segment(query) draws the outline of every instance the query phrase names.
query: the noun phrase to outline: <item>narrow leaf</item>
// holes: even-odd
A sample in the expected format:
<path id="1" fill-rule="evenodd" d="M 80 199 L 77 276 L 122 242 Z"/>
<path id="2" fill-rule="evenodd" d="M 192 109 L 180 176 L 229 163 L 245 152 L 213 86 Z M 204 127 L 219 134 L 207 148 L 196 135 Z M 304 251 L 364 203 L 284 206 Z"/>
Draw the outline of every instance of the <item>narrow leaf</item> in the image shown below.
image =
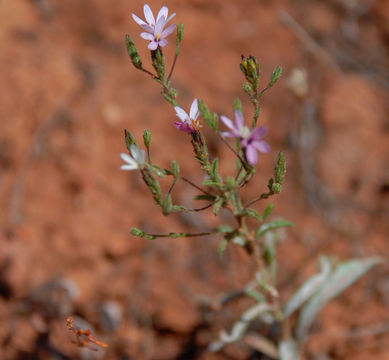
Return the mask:
<path id="1" fill-rule="evenodd" d="M 248 208 L 244 210 L 247 215 L 249 215 L 249 216 L 254 218 L 260 222 L 264 221 L 263 220 L 261 215 L 256 211 L 252 209 Z"/>
<path id="2" fill-rule="evenodd" d="M 274 204 L 272 203 L 270 203 L 265 209 L 262 215 L 262 219 L 264 219 L 261 221 L 265 221 L 267 218 L 271 213 L 274 207 Z"/>
<path id="3" fill-rule="evenodd" d="M 219 243 L 218 250 L 219 255 L 221 256 L 226 249 L 226 248 L 228 244 L 228 240 L 226 239 L 221 239 L 223 240 Z"/>
<path id="4" fill-rule="evenodd" d="M 291 222 L 286 220 L 281 219 L 279 220 L 274 220 L 267 223 L 263 224 L 256 230 L 255 235 L 255 240 L 256 240 L 261 236 L 267 232 L 278 228 L 285 227 L 292 227 L 295 225 Z"/>
<path id="5" fill-rule="evenodd" d="M 303 308 L 300 314 L 298 321 L 296 332 L 298 339 L 304 339 L 318 312 L 329 302 L 367 272 L 370 269 L 375 265 L 383 261 L 380 257 L 375 257 L 361 260 L 356 259 L 341 263 L 337 267 L 324 284 L 320 290 Z"/>
<path id="6" fill-rule="evenodd" d="M 215 196 L 204 194 L 200 194 L 202 195 L 197 195 L 192 199 L 197 200 L 202 200 L 213 201 L 215 200 Z"/>
<path id="7" fill-rule="evenodd" d="M 277 81 L 281 75 L 282 73 L 282 68 L 279 66 L 277 66 L 274 70 L 271 76 L 268 86 L 270 87 L 274 85 Z"/>
<path id="8" fill-rule="evenodd" d="M 222 225 L 220 226 L 213 229 L 212 228 L 212 232 L 217 233 L 219 232 L 228 233 L 232 232 L 234 230 L 230 227 L 232 226 L 226 225 Z"/>
<path id="9" fill-rule="evenodd" d="M 212 163 L 211 168 L 211 174 L 212 180 L 216 182 L 220 182 L 221 180 L 221 179 L 218 173 L 218 158 L 215 158 Z"/>
<path id="10" fill-rule="evenodd" d="M 279 359 L 282 360 L 299 360 L 299 357 L 297 351 L 296 344 L 293 340 L 290 340 L 286 341 L 281 341 L 279 344 Z"/>
<path id="11" fill-rule="evenodd" d="M 217 216 L 224 202 L 224 198 L 222 197 L 220 197 L 215 203 L 213 207 L 213 211 L 215 216 Z"/>
<path id="12" fill-rule="evenodd" d="M 288 317 L 304 303 L 313 295 L 320 290 L 322 286 L 327 279 L 330 274 L 331 268 L 331 264 L 330 260 L 326 257 L 322 256 L 320 259 L 320 273 L 317 274 L 308 279 L 294 294 L 289 300 L 285 306 L 284 311 L 284 316 Z"/>

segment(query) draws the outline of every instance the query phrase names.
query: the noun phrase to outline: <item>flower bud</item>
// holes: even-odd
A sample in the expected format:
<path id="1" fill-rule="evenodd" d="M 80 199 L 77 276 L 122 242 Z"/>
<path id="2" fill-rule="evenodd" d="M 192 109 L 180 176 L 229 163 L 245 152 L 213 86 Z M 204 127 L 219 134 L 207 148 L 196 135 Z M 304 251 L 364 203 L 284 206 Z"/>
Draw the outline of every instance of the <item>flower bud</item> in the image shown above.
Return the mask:
<path id="1" fill-rule="evenodd" d="M 128 53 L 133 64 L 137 69 L 142 69 L 142 62 L 137 50 L 131 38 L 127 33 L 126 35 L 126 44 Z"/>
<path id="2" fill-rule="evenodd" d="M 258 80 L 260 76 L 260 69 L 259 64 L 257 60 L 254 56 L 250 56 L 246 59 L 242 54 L 242 60 L 240 64 L 240 68 L 242 72 L 247 80 L 249 82 L 252 84 Z"/>
<path id="3" fill-rule="evenodd" d="M 177 42 L 180 42 L 182 40 L 184 31 L 184 25 L 181 23 L 180 22 L 177 26 Z"/>
<path id="4" fill-rule="evenodd" d="M 146 234 L 146 233 L 138 228 L 134 227 L 132 227 L 130 231 L 132 235 L 140 237 L 144 237 Z"/>
<path id="5" fill-rule="evenodd" d="M 151 139 L 151 134 L 149 130 L 147 129 L 145 129 L 143 135 L 144 144 L 147 149 L 149 148 Z"/>

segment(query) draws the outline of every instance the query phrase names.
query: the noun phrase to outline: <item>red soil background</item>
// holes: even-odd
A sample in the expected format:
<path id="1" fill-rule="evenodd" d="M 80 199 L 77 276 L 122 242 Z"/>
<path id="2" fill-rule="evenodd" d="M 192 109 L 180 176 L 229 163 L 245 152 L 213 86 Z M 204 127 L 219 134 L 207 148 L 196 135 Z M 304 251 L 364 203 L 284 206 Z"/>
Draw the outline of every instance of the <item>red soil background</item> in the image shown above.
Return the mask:
<path id="1" fill-rule="evenodd" d="M 137 173 L 120 171 L 119 153 L 124 151 L 123 128 L 129 129 L 139 140 L 146 126 L 152 131 L 152 156 L 163 167 L 175 159 L 181 163 L 183 175 L 199 183 L 201 179 L 187 136 L 174 128 L 175 115 L 172 107 L 161 98 L 157 84 L 131 66 L 124 44 L 124 33 L 131 34 L 146 64 L 148 60 L 147 43 L 138 36 L 140 28 L 130 17 L 132 11 L 142 17 L 142 1 L 106 0 L 1 0 L 0 5 L 0 197 L 1 201 L 0 296 L 0 359 L 268 359 L 243 344 L 234 345 L 215 355 L 203 351 L 222 328 L 229 328 L 251 301 L 238 301 L 222 307 L 203 305 L 217 303 L 218 295 L 242 288 L 253 276 L 253 266 L 244 252 L 230 245 L 221 259 L 217 253 L 219 238 L 165 239 L 150 242 L 129 235 L 131 225 L 153 232 L 201 231 L 216 224 L 211 212 L 162 217 Z M 287 230 L 278 254 L 280 288 L 284 299 L 314 271 L 318 254 L 332 254 L 341 259 L 379 255 L 388 257 L 389 171 L 388 73 L 389 1 L 316 0 L 230 1 L 213 0 L 169 1 L 148 1 L 154 12 L 164 4 L 177 14 L 174 20 L 185 24 L 185 36 L 173 79 L 182 106 L 188 108 L 194 97 L 204 98 L 213 111 L 232 116 L 231 104 L 237 95 L 243 100 L 244 112 L 248 119 L 252 110 L 240 87 L 243 79 L 238 66 L 241 54 L 256 56 L 261 62 L 264 85 L 275 65 L 283 65 L 284 76 L 263 99 L 260 123 L 268 127 L 272 153 L 261 155 L 255 180 L 244 192 L 248 200 L 263 190 L 271 173 L 278 150 L 285 151 L 289 169 L 282 194 L 270 200 L 275 203 L 274 215 L 292 220 L 297 227 Z M 385 360 L 389 358 L 389 270 L 386 264 L 376 267 L 320 313 L 302 356 L 307 359 Z M 96 351 L 78 348 L 66 326 L 66 316 L 74 316 L 110 347 Z M 294 68 L 303 68 L 307 71 L 309 91 L 304 98 L 297 98 L 286 85 Z M 221 158 L 223 173 L 231 167 L 231 154 L 216 137 L 206 131 L 212 154 Z M 193 190 L 180 183 L 174 196 L 176 201 L 193 207 Z M 168 63 L 173 60 L 174 35 L 165 51 Z M 255 205 L 262 211 L 268 202 Z M 232 221 L 222 213 L 224 224 Z"/>

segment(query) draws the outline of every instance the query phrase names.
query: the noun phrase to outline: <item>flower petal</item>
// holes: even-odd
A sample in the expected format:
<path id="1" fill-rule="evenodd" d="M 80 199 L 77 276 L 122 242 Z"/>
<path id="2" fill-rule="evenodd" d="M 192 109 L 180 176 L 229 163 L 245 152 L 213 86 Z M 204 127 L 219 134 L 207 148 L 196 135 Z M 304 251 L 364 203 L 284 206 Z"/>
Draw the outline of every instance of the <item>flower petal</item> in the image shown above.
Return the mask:
<path id="1" fill-rule="evenodd" d="M 168 23 L 176 14 L 177 13 L 173 13 L 167 18 L 166 23 Z"/>
<path id="2" fill-rule="evenodd" d="M 198 100 L 199 99 L 195 98 L 191 105 L 190 110 L 190 114 L 189 112 L 190 119 L 197 120 L 198 117 L 200 113 L 198 107 Z"/>
<path id="3" fill-rule="evenodd" d="M 232 121 L 232 120 L 227 117 L 223 115 L 221 115 L 220 118 L 225 125 L 229 128 L 233 130 L 235 129 L 235 127 Z"/>
<path id="4" fill-rule="evenodd" d="M 145 18 L 149 25 L 155 25 L 155 20 L 152 12 L 150 8 L 146 3 L 144 6 L 144 12 Z"/>
<path id="5" fill-rule="evenodd" d="M 258 159 L 258 155 L 256 149 L 250 144 L 245 148 L 245 152 L 246 158 L 250 165 L 254 165 L 257 163 Z"/>
<path id="6" fill-rule="evenodd" d="M 161 17 L 157 22 L 154 29 L 154 35 L 157 36 L 157 35 L 162 33 L 163 29 L 166 24 L 166 19 L 163 17 Z"/>
<path id="7" fill-rule="evenodd" d="M 270 151 L 270 146 L 266 141 L 260 140 L 254 140 L 251 144 L 251 146 L 255 147 L 255 149 L 261 152 L 266 153 Z"/>
<path id="8" fill-rule="evenodd" d="M 136 161 L 138 165 L 143 165 L 145 162 L 145 151 L 141 149 L 138 149 L 138 151 L 136 155 L 135 157 L 134 155 L 134 158 Z"/>
<path id="9" fill-rule="evenodd" d="M 264 126 L 260 126 L 252 130 L 250 137 L 257 140 L 263 138 L 268 133 L 268 129 Z"/>
<path id="10" fill-rule="evenodd" d="M 143 32 L 139 35 L 144 39 L 152 41 L 154 40 L 154 36 L 151 34 L 147 32 Z"/>
<path id="11" fill-rule="evenodd" d="M 234 114 L 235 118 L 235 122 L 236 124 L 238 129 L 242 128 L 244 125 L 244 120 L 242 112 L 239 110 L 235 110 Z"/>
<path id="12" fill-rule="evenodd" d="M 140 150 L 138 148 L 135 144 L 131 144 L 130 147 L 130 152 L 133 159 L 136 160 L 136 159 L 138 155 Z"/>
<path id="13" fill-rule="evenodd" d="M 129 155 L 125 153 L 121 153 L 120 156 L 122 159 L 124 161 L 130 164 L 133 163 L 134 163 L 134 159 Z"/>
<path id="14" fill-rule="evenodd" d="M 166 28 L 161 34 L 161 37 L 162 39 L 166 37 L 171 34 L 174 30 L 176 26 L 175 24 L 172 24 Z"/>
<path id="15" fill-rule="evenodd" d="M 239 136 L 236 136 L 236 132 L 235 134 L 232 130 L 231 132 L 221 132 L 221 135 L 228 138 L 235 138 Z"/>
<path id="16" fill-rule="evenodd" d="M 158 47 L 158 42 L 154 41 L 151 41 L 148 45 L 149 50 L 153 50 L 152 51 L 157 49 Z"/>
<path id="17" fill-rule="evenodd" d="M 132 15 L 131 13 L 132 17 L 136 23 L 142 26 L 143 25 L 148 25 L 145 22 L 136 15 L 133 12 Z"/>
<path id="18" fill-rule="evenodd" d="M 154 32 L 154 28 L 149 25 L 145 23 L 145 24 L 141 25 L 141 27 L 146 31 L 152 34 L 153 36 Z"/>
<path id="19" fill-rule="evenodd" d="M 137 169 L 138 167 L 138 165 L 134 159 L 129 156 L 129 155 L 125 153 L 121 153 L 120 155 L 124 162 L 125 160 L 126 164 L 122 165 L 121 168 L 121 169 L 126 170 L 130 170 Z"/>
<path id="20" fill-rule="evenodd" d="M 120 168 L 122 170 L 136 170 L 137 168 L 136 166 L 128 165 L 121 165 Z"/>
<path id="21" fill-rule="evenodd" d="M 175 107 L 174 108 L 176 112 L 176 115 L 181 121 L 185 123 L 190 121 L 188 114 L 181 108 L 177 106 Z"/>
<path id="22" fill-rule="evenodd" d="M 187 132 L 193 132 L 194 130 L 194 129 L 189 123 L 177 122 L 179 121 L 173 123 L 178 130 L 182 131 Z"/>
<path id="23" fill-rule="evenodd" d="M 159 10 L 156 20 L 158 23 L 159 18 L 162 16 L 166 19 L 168 15 L 168 8 L 165 6 L 164 6 Z"/>
<path id="24" fill-rule="evenodd" d="M 159 46 L 162 47 L 166 46 L 168 43 L 169 42 L 165 39 L 160 39 L 159 42 Z"/>

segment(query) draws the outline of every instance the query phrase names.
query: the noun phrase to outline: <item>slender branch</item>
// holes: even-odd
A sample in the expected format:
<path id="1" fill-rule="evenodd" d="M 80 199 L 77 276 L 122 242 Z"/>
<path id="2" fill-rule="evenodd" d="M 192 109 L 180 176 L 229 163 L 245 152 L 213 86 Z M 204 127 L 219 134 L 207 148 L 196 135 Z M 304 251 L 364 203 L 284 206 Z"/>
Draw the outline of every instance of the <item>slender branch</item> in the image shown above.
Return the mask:
<path id="1" fill-rule="evenodd" d="M 272 195 L 274 195 L 273 191 L 268 193 L 264 193 L 259 196 L 248 202 L 244 205 L 245 208 L 260 200 L 265 199 L 266 199 Z"/>
<path id="2" fill-rule="evenodd" d="M 241 162 L 245 170 L 248 171 L 248 169 L 246 163 L 242 158 L 231 146 L 219 132 L 217 133 L 220 138 L 223 142 L 238 158 Z"/>
<path id="3" fill-rule="evenodd" d="M 173 61 L 172 66 L 167 79 L 167 83 L 169 84 L 170 82 L 170 80 L 174 70 L 178 56 L 178 54 L 176 54 Z"/>
<path id="4" fill-rule="evenodd" d="M 214 234 L 211 232 L 203 232 L 201 233 L 178 233 L 160 234 L 145 234 L 154 238 L 182 238 L 191 237 L 206 236 Z"/>
<path id="5" fill-rule="evenodd" d="M 209 208 L 213 205 L 214 205 L 215 201 L 212 202 L 205 206 L 201 208 L 187 208 L 184 210 L 188 211 L 197 212 L 205 210 Z"/>
<path id="6" fill-rule="evenodd" d="M 270 86 L 267 86 L 262 90 L 261 91 L 258 95 L 257 97 L 259 100 L 260 96 L 261 98 L 262 96 L 266 91 L 270 89 Z"/>
<path id="7" fill-rule="evenodd" d="M 160 78 L 152 73 L 146 69 L 145 69 L 142 67 L 142 68 L 138 70 L 140 70 L 152 77 L 155 81 L 156 80 L 160 81 Z"/>
<path id="8" fill-rule="evenodd" d="M 211 196 L 215 196 L 214 195 L 204 189 L 203 189 L 195 184 L 191 182 L 191 181 L 184 177 L 181 177 L 180 175 L 179 179 L 180 179 L 185 182 L 186 182 L 198 190 L 202 192 L 207 195 Z"/>

